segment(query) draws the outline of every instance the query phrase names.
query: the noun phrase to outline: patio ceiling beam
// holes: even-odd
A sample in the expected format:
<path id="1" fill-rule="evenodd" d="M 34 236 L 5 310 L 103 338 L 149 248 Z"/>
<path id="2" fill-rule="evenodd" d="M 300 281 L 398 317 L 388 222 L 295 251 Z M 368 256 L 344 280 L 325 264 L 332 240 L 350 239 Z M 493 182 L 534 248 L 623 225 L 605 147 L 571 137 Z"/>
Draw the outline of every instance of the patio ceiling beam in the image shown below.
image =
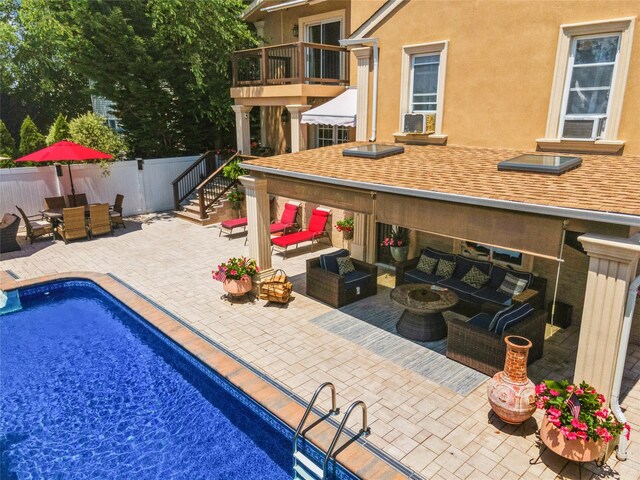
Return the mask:
<path id="1" fill-rule="evenodd" d="M 449 202 L 475 205 L 557 217 L 564 219 L 576 219 L 636 227 L 640 227 L 640 216 L 601 211 L 579 209 L 566 207 L 518 202 L 507 200 L 494 199 L 408 188 L 367 182 L 363 182 L 283 170 L 250 164 L 242 164 L 243 168 L 280 177 L 300 179 L 325 184 L 348 187 L 370 191 L 392 193 L 414 197 L 440 200 Z"/>

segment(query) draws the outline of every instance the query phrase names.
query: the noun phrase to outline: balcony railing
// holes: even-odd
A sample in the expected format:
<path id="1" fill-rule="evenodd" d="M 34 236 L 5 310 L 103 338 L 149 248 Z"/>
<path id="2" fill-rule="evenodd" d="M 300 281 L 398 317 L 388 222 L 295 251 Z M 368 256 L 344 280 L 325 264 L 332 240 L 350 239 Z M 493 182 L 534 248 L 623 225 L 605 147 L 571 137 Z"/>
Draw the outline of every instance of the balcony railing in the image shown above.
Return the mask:
<path id="1" fill-rule="evenodd" d="M 335 85 L 347 85 L 349 81 L 349 61 L 348 52 L 345 47 L 304 42 L 293 43 L 239 51 L 234 52 L 232 59 L 233 77 L 233 87 L 264 85 L 310 84 Z"/>

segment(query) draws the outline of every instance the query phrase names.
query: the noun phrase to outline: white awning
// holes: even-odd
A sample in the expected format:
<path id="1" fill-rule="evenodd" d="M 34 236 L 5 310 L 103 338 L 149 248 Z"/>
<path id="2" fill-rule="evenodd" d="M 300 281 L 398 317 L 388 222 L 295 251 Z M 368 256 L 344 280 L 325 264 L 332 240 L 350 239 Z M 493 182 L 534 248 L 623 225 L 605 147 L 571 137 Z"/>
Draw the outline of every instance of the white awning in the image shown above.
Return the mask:
<path id="1" fill-rule="evenodd" d="M 356 123 L 357 99 L 357 88 L 348 88 L 344 93 L 325 103 L 302 114 L 301 123 L 323 125 L 329 125 L 355 127 Z"/>

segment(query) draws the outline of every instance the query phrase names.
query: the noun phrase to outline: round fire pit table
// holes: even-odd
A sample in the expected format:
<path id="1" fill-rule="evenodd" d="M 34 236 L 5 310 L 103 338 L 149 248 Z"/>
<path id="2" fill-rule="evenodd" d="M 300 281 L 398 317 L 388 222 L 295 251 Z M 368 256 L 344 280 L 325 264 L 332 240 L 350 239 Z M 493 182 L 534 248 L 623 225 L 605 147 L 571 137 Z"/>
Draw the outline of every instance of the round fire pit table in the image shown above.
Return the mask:
<path id="1" fill-rule="evenodd" d="M 457 304 L 459 300 L 457 295 L 449 290 L 433 290 L 430 285 L 422 284 L 404 284 L 393 289 L 390 294 L 392 301 L 405 309 L 396 326 L 397 332 L 402 336 L 409 339 L 419 341 L 435 341 L 447 337 L 447 327 L 442 312 L 451 308 Z"/>

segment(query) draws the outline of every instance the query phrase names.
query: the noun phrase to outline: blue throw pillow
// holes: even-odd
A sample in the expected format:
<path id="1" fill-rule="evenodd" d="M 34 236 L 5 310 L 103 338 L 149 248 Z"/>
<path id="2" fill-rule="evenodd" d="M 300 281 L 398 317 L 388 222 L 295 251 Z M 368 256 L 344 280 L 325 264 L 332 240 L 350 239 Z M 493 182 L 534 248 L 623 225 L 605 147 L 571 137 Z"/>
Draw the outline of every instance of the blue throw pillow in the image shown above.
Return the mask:
<path id="1" fill-rule="evenodd" d="M 500 318 L 512 310 L 517 307 L 515 305 L 511 305 L 499 311 L 494 315 L 489 325 L 488 330 L 491 332 L 495 332 L 496 327 Z"/>
<path id="2" fill-rule="evenodd" d="M 341 249 L 331 253 L 322 255 L 319 256 L 320 267 L 324 269 L 333 273 L 338 274 L 339 270 L 337 260 L 337 258 L 350 256 L 349 251 L 345 249 Z"/>
<path id="3" fill-rule="evenodd" d="M 530 304 L 527 303 L 517 306 L 512 310 L 501 316 L 497 323 L 495 333 L 500 334 L 500 335 L 507 329 L 513 326 L 522 321 L 532 314 L 534 308 Z"/>

